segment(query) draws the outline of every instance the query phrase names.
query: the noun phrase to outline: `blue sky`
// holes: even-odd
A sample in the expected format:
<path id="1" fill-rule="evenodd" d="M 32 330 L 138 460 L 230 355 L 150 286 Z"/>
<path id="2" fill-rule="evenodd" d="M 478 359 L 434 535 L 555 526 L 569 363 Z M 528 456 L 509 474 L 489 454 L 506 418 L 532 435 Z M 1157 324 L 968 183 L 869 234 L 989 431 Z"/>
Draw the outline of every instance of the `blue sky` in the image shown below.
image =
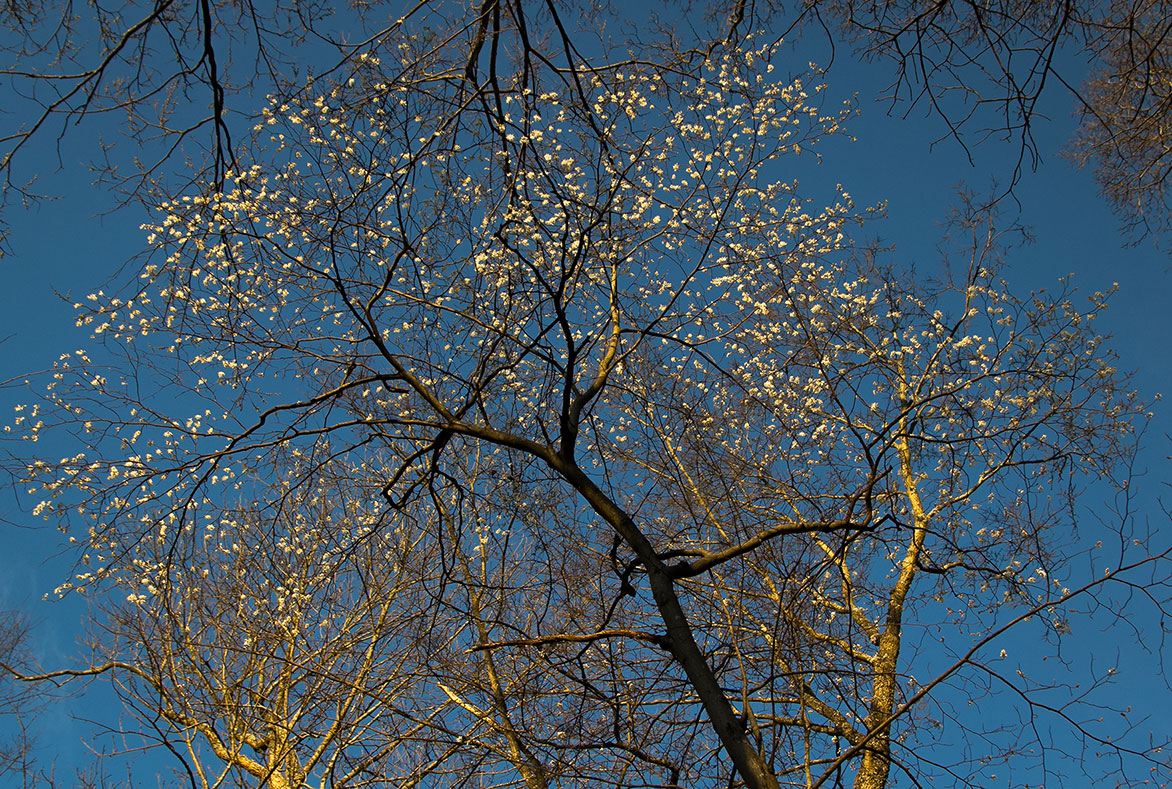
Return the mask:
<path id="1" fill-rule="evenodd" d="M 70 129 L 64 146 L 45 136 L 25 154 L 24 168 L 39 171 L 38 190 L 58 197 L 23 210 L 17 205 L 5 209 L 12 228 L 0 297 L 0 380 L 18 379 L 26 372 L 47 367 L 60 354 L 87 345 L 86 334 L 73 327 L 71 302 L 100 287 L 143 247 L 143 209 L 133 206 L 101 216 L 111 208 L 109 192 L 92 186 L 86 160 L 97 156 L 99 136 L 117 135 L 116 124 L 97 118 Z M 1014 193 L 1021 221 L 1031 228 L 1037 242 L 1013 253 L 1007 275 L 1019 293 L 1054 286 L 1058 277 L 1071 274 L 1084 294 L 1120 286 L 1099 329 L 1111 333 L 1125 369 L 1135 371 L 1134 385 L 1148 399 L 1172 387 L 1172 352 L 1169 341 L 1170 260 L 1149 243 L 1126 247 L 1113 215 L 1098 196 L 1090 172 L 1075 169 L 1058 155 L 1073 127 L 1071 98 L 1055 90 L 1042 110 L 1051 117 L 1036 127 L 1042 162 L 1037 172 L 1025 172 Z M 959 183 L 981 192 L 1008 181 L 1017 147 L 990 142 L 973 148 L 976 165 L 970 165 L 957 142 L 941 138 L 944 125 L 915 108 L 908 119 L 888 115 L 889 106 L 872 101 L 883 85 L 883 69 L 856 65 L 842 52 L 828 78 L 833 94 L 844 96 L 858 90 L 861 115 L 848 127 L 859 141 L 827 145 L 823 164 L 802 179 L 821 178 L 827 186 L 842 183 L 861 206 L 888 201 L 887 220 L 872 229 L 895 246 L 897 258 L 929 268 L 935 265 L 938 227 Z M 10 493 L 0 505 L 4 551 L 0 552 L 0 607 L 24 609 L 38 624 L 35 645 L 44 663 L 59 665 L 74 656 L 84 601 L 40 602 L 69 570 L 58 534 L 38 522 L 32 529 Z M 1158 507 L 1163 481 L 1171 479 L 1172 419 L 1166 403 L 1157 403 L 1138 464 L 1139 510 L 1172 544 L 1172 533 Z M 69 727 L 75 746 L 55 733 L 52 745 L 66 762 L 83 753 L 76 743 L 86 727 Z M 1124 664 L 1151 672 L 1147 657 L 1120 638 Z M 0 413 L 22 399 L 18 385 L 0 391 Z M 64 725 L 67 713 L 63 707 L 45 719 L 55 727 Z M 1007 644 L 1026 648 L 1028 635 Z M 1014 216 L 1015 202 L 1006 201 L 1007 216 Z M 805 55 L 794 54 L 795 66 L 804 63 Z"/>

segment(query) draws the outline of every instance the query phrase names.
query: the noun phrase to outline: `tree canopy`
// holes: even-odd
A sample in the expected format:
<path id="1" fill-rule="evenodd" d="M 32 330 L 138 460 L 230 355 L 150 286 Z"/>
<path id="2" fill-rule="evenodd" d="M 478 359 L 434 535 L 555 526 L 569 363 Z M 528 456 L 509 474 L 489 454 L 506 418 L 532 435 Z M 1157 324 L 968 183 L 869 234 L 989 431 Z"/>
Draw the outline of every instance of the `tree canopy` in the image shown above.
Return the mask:
<path id="1" fill-rule="evenodd" d="M 990 137 L 1016 140 L 1020 153 L 1008 176 L 1012 183 L 1050 151 L 1039 149 L 1034 134 L 1048 96 L 1056 91 L 1073 94 L 1082 120 L 1068 153 L 1074 160 L 1094 166 L 1104 196 L 1137 239 L 1152 236 L 1162 243 L 1169 225 L 1167 125 L 1169 114 L 1167 40 L 1172 20 L 1162 1 L 1065 3 L 1051 7 L 1008 0 L 932 4 L 827 0 L 792 5 L 768 0 L 700 3 L 665 1 L 626 9 L 606 4 L 488 0 L 478 3 L 358 3 L 344 11 L 309 0 L 281 4 L 200 2 L 183 8 L 172 2 L 94 2 L 87 13 L 43 0 L 13 0 L 0 7 L 4 77 L 18 101 L 0 137 L 6 199 L 36 197 L 37 160 L 23 167 L 21 153 L 37 135 L 62 138 L 89 117 L 113 114 L 123 118 L 130 146 L 106 141 L 94 164 L 105 180 L 132 196 L 149 196 L 153 184 L 175 177 L 174 163 L 199 162 L 193 179 L 217 181 L 231 165 L 265 92 L 280 99 L 298 96 L 310 80 L 344 76 L 359 58 L 393 50 L 402 38 L 423 34 L 427 45 L 449 50 L 452 73 L 488 88 L 514 66 L 505 62 L 519 53 L 533 71 L 546 65 L 584 69 L 629 57 L 671 70 L 723 45 L 739 45 L 755 34 L 826 42 L 831 63 L 841 49 L 878 64 L 891 83 L 884 93 L 895 113 L 927 112 L 939 121 L 940 137 L 950 137 L 967 149 Z"/>
<path id="2" fill-rule="evenodd" d="M 167 750 L 192 786 L 786 786 L 995 785 L 1007 764 L 1030 785 L 1081 773 L 1096 781 L 1166 780 L 1163 732 L 1123 716 L 1088 718 L 1086 710 L 1129 703 L 1105 692 L 1112 677 L 1070 665 L 1069 686 L 1006 656 L 1001 639 L 1010 628 L 1033 628 L 1041 658 L 1064 656 L 1069 619 L 1084 602 L 1123 617 L 1167 610 L 1168 558 L 1126 516 L 1094 526 L 1095 539 L 1119 546 L 1114 564 L 1087 574 L 1078 495 L 1094 484 L 1127 496 L 1129 466 L 1147 410 L 1095 327 L 1109 294 L 1078 295 L 1066 281 L 1045 292 L 1018 293 L 1006 261 L 1023 235 L 991 202 L 963 193 L 947 218 L 938 269 L 913 268 L 867 239 L 882 209 L 855 205 L 845 186 L 792 177 L 848 126 L 853 107 L 826 106 L 820 72 L 794 71 L 761 8 L 740 4 L 685 40 L 668 29 L 616 39 L 600 23 L 620 11 L 553 4 L 421 5 L 384 24 L 376 6 L 354 11 L 357 35 L 324 40 L 322 9 L 215 9 L 205 0 L 195 16 L 157 4 L 132 28 L 108 19 L 110 69 L 155 30 L 184 68 L 144 72 L 114 104 L 139 113 L 144 95 L 193 82 L 212 90 L 209 115 L 193 125 L 140 122 L 166 140 L 210 129 L 215 145 L 178 183 L 147 166 L 140 184 L 159 210 L 129 275 L 75 305 L 94 346 L 60 356 L 17 413 L 15 471 L 37 498 L 33 511 L 79 544 L 78 572 L 57 591 L 96 595 L 94 661 L 78 672 L 9 671 L 27 681 L 109 676 L 147 744 Z M 233 14 L 273 93 L 244 131 L 228 107 L 232 92 L 213 14 Z M 103 70 L 69 76 L 47 113 L 97 111 Z M 1000 20 L 1023 36 L 1045 20 L 1009 9 L 953 41 L 962 52 Z M 31 32 L 47 9 L 8 5 L 9 22 Z M 289 40 L 315 51 L 311 76 L 275 44 Z M 828 4 L 825 12 L 867 31 L 863 9 Z M 571 11 L 596 30 L 594 39 L 566 24 Z"/>

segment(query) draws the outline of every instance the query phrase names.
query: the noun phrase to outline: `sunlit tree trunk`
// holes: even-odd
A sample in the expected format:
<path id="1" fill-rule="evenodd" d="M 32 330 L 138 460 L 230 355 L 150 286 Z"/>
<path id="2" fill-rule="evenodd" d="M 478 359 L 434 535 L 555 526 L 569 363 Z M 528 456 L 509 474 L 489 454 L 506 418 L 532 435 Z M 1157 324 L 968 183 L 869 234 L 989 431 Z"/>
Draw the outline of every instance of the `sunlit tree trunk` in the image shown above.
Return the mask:
<path id="1" fill-rule="evenodd" d="M 868 715 L 864 722 L 869 739 L 854 783 L 855 789 L 882 789 L 887 785 L 891 764 L 891 741 L 890 724 L 895 707 L 898 677 L 897 670 L 901 646 L 904 608 L 914 579 L 917 574 L 927 532 L 928 517 L 918 490 L 917 481 L 909 439 L 912 419 L 908 411 L 913 401 L 914 394 L 909 385 L 902 361 L 896 363 L 899 399 L 904 405 L 904 413 L 899 421 L 899 433 L 896 442 L 899 464 L 899 476 L 912 520 L 913 531 L 900 565 L 898 575 L 889 597 L 884 628 L 881 634 L 874 664 L 874 677 Z"/>

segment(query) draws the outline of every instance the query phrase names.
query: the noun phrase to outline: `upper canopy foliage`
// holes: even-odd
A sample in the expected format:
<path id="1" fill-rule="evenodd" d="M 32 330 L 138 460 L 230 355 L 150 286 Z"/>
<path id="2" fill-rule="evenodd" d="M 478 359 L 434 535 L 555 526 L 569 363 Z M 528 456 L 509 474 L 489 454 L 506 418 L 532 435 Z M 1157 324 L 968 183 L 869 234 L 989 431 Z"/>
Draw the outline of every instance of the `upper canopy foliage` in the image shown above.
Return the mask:
<path id="1" fill-rule="evenodd" d="M 550 66 L 566 69 L 630 61 L 671 71 L 691 67 L 716 47 L 743 45 L 753 33 L 827 42 L 831 62 L 844 43 L 859 55 L 889 67 L 891 109 L 907 114 L 920 107 L 941 121 L 941 137 L 951 136 L 965 148 L 988 137 L 1015 140 L 1020 150 L 1011 181 L 1051 152 L 1038 148 L 1034 135 L 1048 96 L 1055 91 L 1073 94 L 1081 125 L 1070 152 L 1077 160 L 1093 163 L 1105 196 L 1138 238 L 1168 230 L 1168 61 L 1165 43 L 1172 21 L 1164 0 L 1043 4 L 1006 0 L 989 3 L 825 0 L 794 5 L 766 0 L 649 3 L 633 8 L 614 4 L 510 0 L 485 0 L 479 3 L 354 3 L 344 11 L 315 0 L 275 3 L 93 2 L 86 13 L 44 0 L 12 0 L 0 6 L 2 67 L 15 99 L 0 156 L 7 197 L 33 197 L 38 162 L 28 148 L 37 136 L 63 139 L 70 127 L 90 117 L 114 113 L 134 142 L 125 148 L 107 144 L 92 154 L 103 179 L 136 196 L 182 191 L 189 161 L 201 162 L 194 180 L 218 183 L 234 164 L 262 94 L 296 99 L 310 79 L 344 76 L 367 55 L 381 56 L 412 37 L 412 56 L 443 50 L 446 70 L 429 76 L 496 87 L 518 54 L 532 73 Z"/>
<path id="2" fill-rule="evenodd" d="M 1110 722 L 1086 724 L 1065 712 L 1025 730 L 997 714 L 954 720 L 950 705 L 984 683 L 1005 686 L 1008 712 L 1041 721 L 1045 711 L 1107 691 L 1093 675 L 1090 696 L 1010 678 L 987 649 L 1009 624 L 1044 614 L 1046 637 L 1063 635 L 1069 603 L 1118 582 L 1152 589 L 1164 559 L 1129 543 L 1129 522 L 1104 530 L 1123 553 L 1114 569 L 1078 584 L 1075 495 L 1093 479 L 1114 480 L 1126 466 L 1143 409 L 1093 326 L 1106 296 L 1077 301 L 1070 286 L 1021 298 L 1001 277 L 1017 234 L 969 199 L 950 217 L 944 265 L 932 273 L 897 265 L 858 240 L 877 211 L 856 208 L 844 187 L 796 179 L 851 112 L 822 106 L 820 75 L 788 73 L 779 43 L 762 43 L 742 30 L 749 8 L 687 47 L 667 38 L 605 58 L 566 29 L 563 6 L 487 3 L 475 9 L 427 3 L 342 51 L 342 62 L 302 81 L 273 66 L 273 95 L 251 132 L 227 144 L 228 118 L 216 104 L 210 122 L 223 144 L 186 190 L 163 190 L 142 261 L 128 281 L 77 306 L 98 347 L 59 358 L 42 397 L 16 416 L 25 439 L 51 441 L 52 457 L 21 461 L 43 515 L 85 546 L 72 588 L 113 595 L 98 648 L 149 739 L 172 748 L 196 784 L 406 786 L 431 781 L 489 785 L 824 786 L 850 778 L 861 788 L 940 778 L 983 787 L 1007 759 L 1033 783 L 1080 769 L 1096 779 L 1164 768 L 1154 746 Z M 184 74 L 222 91 L 207 36 L 202 58 Z M 1083 743 L 1056 769 L 1048 742 L 1057 736 Z M 159 5 L 144 28 L 184 24 L 173 7 Z M 1109 764 L 1086 758 L 1087 743 L 1106 743 L 1119 758 Z M 207 3 L 191 30 L 211 31 Z"/>

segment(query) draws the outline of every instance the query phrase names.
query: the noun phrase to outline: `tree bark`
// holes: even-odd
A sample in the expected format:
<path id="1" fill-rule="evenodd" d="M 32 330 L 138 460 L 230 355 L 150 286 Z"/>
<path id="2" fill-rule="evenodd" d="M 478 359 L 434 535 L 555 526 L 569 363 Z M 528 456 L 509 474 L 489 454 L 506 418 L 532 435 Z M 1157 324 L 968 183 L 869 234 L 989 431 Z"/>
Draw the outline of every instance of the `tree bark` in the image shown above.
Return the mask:
<path id="1" fill-rule="evenodd" d="M 665 626 L 670 652 L 685 673 L 702 704 L 714 730 L 748 789 L 780 789 L 778 781 L 763 755 L 751 743 L 745 726 L 726 697 L 696 640 L 681 604 L 669 570 L 657 556 L 656 551 L 629 515 L 616 504 L 573 462 L 556 456 L 551 463 L 633 550 L 645 567 L 656 607 Z"/>

